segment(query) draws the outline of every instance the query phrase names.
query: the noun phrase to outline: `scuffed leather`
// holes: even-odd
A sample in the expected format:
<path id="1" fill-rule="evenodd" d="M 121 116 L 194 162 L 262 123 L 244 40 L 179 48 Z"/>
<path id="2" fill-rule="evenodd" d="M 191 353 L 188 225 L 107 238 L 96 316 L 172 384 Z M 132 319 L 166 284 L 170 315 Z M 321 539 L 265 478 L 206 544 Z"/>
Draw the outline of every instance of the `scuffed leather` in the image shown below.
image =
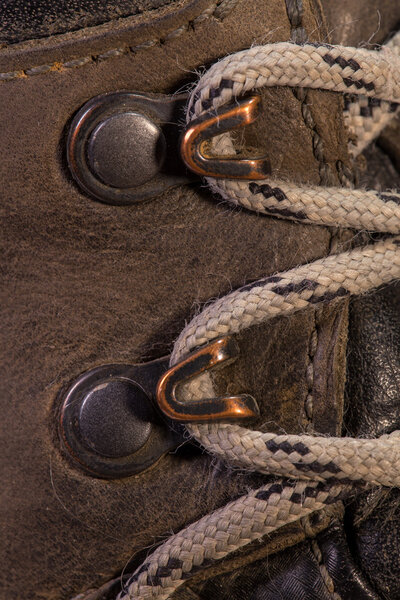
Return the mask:
<path id="1" fill-rule="evenodd" d="M 264 324 L 250 327 L 235 335 L 240 351 L 239 358 L 231 365 L 213 374 L 217 395 L 248 393 L 259 400 L 260 416 L 248 423 L 247 427 L 263 431 L 294 433 L 301 431 L 317 431 L 324 434 L 339 435 L 342 427 L 345 368 L 345 353 L 347 334 L 347 311 L 341 300 L 315 310 L 311 309 L 285 318 L 273 319 Z M 279 392 L 279 403 L 275 400 Z"/>
<path id="2" fill-rule="evenodd" d="M 400 428 L 400 404 L 399 400 L 400 380 L 400 284 L 396 283 L 379 291 L 354 300 L 351 304 L 349 333 L 348 358 L 346 432 L 356 436 L 378 436 L 384 433 L 389 433 Z"/>
<path id="3" fill-rule="evenodd" d="M 37 39 L 97 25 L 116 19 L 133 15 L 158 8 L 166 4 L 170 4 L 172 0 L 114 0 L 110 3 L 103 0 L 20 0 L 3 0 L 0 4 L 0 43 L 10 44 L 32 39 Z"/>
<path id="4" fill-rule="evenodd" d="M 194 0 L 115 23 L 19 44 L 0 51 L 0 71 L 12 75 L 0 83 L 0 116 L 2 124 L 1 203 L 4 220 L 4 281 L 11 301 L 2 306 L 3 334 L 7 341 L 2 357 L 4 369 L 2 399 L 1 477 L 10 484 L 2 492 L 1 555 L 0 587 L 8 597 L 29 597 L 35 600 L 63 600 L 108 581 L 124 569 L 131 572 L 156 542 L 260 483 L 259 477 L 231 471 L 197 449 L 184 449 L 163 458 L 148 472 L 121 481 L 107 482 L 91 478 L 74 467 L 60 451 L 56 420 L 62 392 L 81 372 L 103 363 L 145 361 L 168 353 L 180 331 L 205 302 L 253 280 L 329 254 L 333 233 L 326 228 L 285 222 L 226 207 L 199 186 L 173 189 L 156 200 L 129 207 L 106 206 L 90 199 L 72 181 L 65 164 L 64 145 L 69 121 L 85 101 L 98 94 L 121 89 L 156 92 L 173 92 L 195 79 L 194 71 L 228 53 L 266 41 L 289 40 L 297 24 L 289 21 L 284 1 L 241 0 L 223 22 L 212 15 L 195 22 L 210 4 L 204 0 Z M 302 430 L 305 393 L 315 384 L 315 416 L 329 432 L 337 427 L 341 416 L 341 376 L 344 366 L 343 354 L 346 302 L 326 312 L 327 324 L 314 322 L 308 313 L 272 326 L 268 333 L 272 351 L 279 347 L 276 366 L 280 378 L 269 377 L 270 398 L 278 428 L 290 421 L 292 429 Z M 338 164 L 349 164 L 340 97 L 328 92 L 313 92 L 310 104 L 315 126 L 303 118 L 307 103 L 288 90 L 269 90 L 262 99 L 269 124 L 268 148 L 276 175 L 316 184 L 330 180 L 340 183 Z M 310 380 L 310 363 L 318 375 L 327 367 L 331 374 L 328 393 L 338 413 L 327 421 L 316 397 L 325 398 L 322 381 Z M 319 5 L 307 0 L 304 4 L 303 25 L 312 40 L 321 37 Z M 279 408 L 297 385 L 300 392 L 297 416 Z M 306 536 L 299 529 L 274 541 L 275 551 Z M 315 327 L 322 329 L 318 353 L 310 357 L 309 340 Z M 289 365 L 283 335 L 302 353 Z M 324 153 L 315 154 L 315 128 L 324 137 Z M 40 65 L 51 66 L 44 74 L 32 74 L 30 70 Z M 85 58 L 83 66 L 64 65 Z M 115 48 L 125 50 L 114 57 Z"/>
<path id="5" fill-rule="evenodd" d="M 400 404 L 399 400 L 400 380 L 400 285 L 398 283 L 352 302 L 350 313 L 348 376 L 346 428 L 352 434 L 363 436 L 378 436 L 384 433 L 389 433 L 400 428 Z M 400 599 L 400 566 L 399 559 L 400 537 L 400 496 L 398 490 L 392 490 L 384 494 L 374 491 L 364 494 L 355 505 L 349 507 L 349 537 L 352 541 L 353 553 L 363 571 L 377 591 L 385 598 L 396 600 Z"/>

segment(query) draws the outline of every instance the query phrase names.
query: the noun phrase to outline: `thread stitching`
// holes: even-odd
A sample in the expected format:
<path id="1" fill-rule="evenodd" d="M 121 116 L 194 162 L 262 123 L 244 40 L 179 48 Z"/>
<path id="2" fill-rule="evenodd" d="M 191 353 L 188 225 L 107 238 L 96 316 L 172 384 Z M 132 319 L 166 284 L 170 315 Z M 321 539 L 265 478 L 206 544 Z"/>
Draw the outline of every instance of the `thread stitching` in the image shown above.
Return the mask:
<path id="1" fill-rule="evenodd" d="M 316 348 L 318 341 L 318 334 L 316 329 L 315 314 L 314 317 L 314 324 L 309 343 L 309 347 L 307 355 L 306 380 L 307 384 L 307 395 L 304 404 L 304 409 L 307 421 L 307 431 L 313 430 L 313 400 L 314 372 L 314 357 Z M 308 95 L 307 89 L 303 88 L 296 88 L 292 90 L 294 95 L 300 102 L 303 121 L 307 128 L 311 131 L 312 139 L 313 154 L 319 162 L 319 168 L 321 181 L 324 177 L 322 171 L 324 162 L 321 153 L 323 147 L 323 143 L 315 128 L 315 124 L 310 110 L 307 103 Z M 293 42 L 301 44 L 307 41 L 308 37 L 305 29 L 303 25 L 303 14 L 304 12 L 302 0 L 285 0 L 287 14 L 290 24 L 290 37 Z"/>
<path id="2" fill-rule="evenodd" d="M 321 575 L 324 585 L 330 596 L 331 600 L 342 600 L 341 596 L 335 591 L 335 586 L 333 581 L 323 560 L 323 556 L 320 548 L 316 539 L 313 539 L 310 543 L 311 550 L 317 562 Z"/>
<path id="3" fill-rule="evenodd" d="M 310 130 L 312 138 L 312 148 L 313 154 L 319 164 L 320 183 L 325 185 L 332 182 L 333 171 L 331 166 L 326 162 L 324 154 L 324 142 L 317 130 L 313 116 L 308 104 L 309 94 L 307 88 L 295 88 L 291 91 L 299 102 L 304 125 Z M 304 10 L 302 0 L 285 0 L 287 13 L 291 28 L 291 32 L 290 36 L 292 41 L 297 44 L 304 44 L 308 39 L 307 33 L 303 25 L 303 18 Z"/>
<path id="4" fill-rule="evenodd" d="M 164 37 L 148 40 L 136 46 L 129 46 L 117 47 L 97 54 L 89 55 L 72 60 L 62 61 L 56 61 L 50 64 L 44 64 L 20 70 L 0 73 L 0 82 L 7 82 L 19 79 L 24 79 L 32 76 L 41 75 L 65 69 L 77 68 L 130 54 L 134 54 L 141 50 L 152 47 L 158 44 L 163 44 L 172 39 L 176 39 L 196 25 L 214 16 L 217 20 L 221 21 L 226 18 L 235 7 L 238 0 L 223 0 L 215 3 L 204 10 L 201 14 L 168 33 Z M 224 9 L 219 11 L 220 6 Z"/>
<path id="5" fill-rule="evenodd" d="M 306 373 L 306 380 L 308 389 L 304 407 L 306 417 L 308 421 L 307 427 L 307 431 L 313 431 L 313 407 L 314 399 L 313 395 L 314 381 L 314 359 L 318 341 L 318 333 L 316 321 L 314 313 L 314 323 L 312 332 L 310 337 L 308 353 L 307 355 L 308 361 Z"/>

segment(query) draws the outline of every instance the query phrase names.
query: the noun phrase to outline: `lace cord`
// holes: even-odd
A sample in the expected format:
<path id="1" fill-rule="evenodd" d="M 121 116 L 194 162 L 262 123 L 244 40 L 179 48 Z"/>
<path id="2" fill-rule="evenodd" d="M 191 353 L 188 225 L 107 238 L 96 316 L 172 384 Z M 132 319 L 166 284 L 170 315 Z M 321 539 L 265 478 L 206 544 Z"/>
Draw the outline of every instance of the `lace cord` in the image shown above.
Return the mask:
<path id="1" fill-rule="evenodd" d="M 329 504 L 348 497 L 356 484 L 400 486 L 400 431 L 374 439 L 332 438 L 304 435 L 279 435 L 250 430 L 233 424 L 190 424 L 187 429 L 207 450 L 232 463 L 248 469 L 289 478 L 270 483 L 236 500 L 185 528 L 157 548 L 128 581 L 120 597 L 141 600 L 153 598 L 166 599 L 185 581 L 201 569 L 252 541 Z M 215 64 L 200 81 L 189 104 L 188 120 L 211 108 L 217 108 L 235 96 L 263 85 L 283 85 L 312 87 L 361 94 L 360 107 L 366 97 L 379 98 L 381 111 L 376 120 L 381 125 L 396 113 L 388 104 L 400 102 L 400 61 L 393 51 L 374 51 L 321 44 L 296 45 L 291 43 L 280 43 L 240 52 Z M 290 314 L 305 307 L 349 295 L 357 295 L 400 277 L 400 234 L 368 246 L 328 257 L 245 286 L 218 300 L 193 319 L 177 339 L 171 359 L 171 365 L 180 360 L 193 348 L 222 334 L 229 334 L 279 315 Z M 396 234 L 400 233 L 399 213 L 400 195 L 333 188 L 302 187 L 271 181 L 247 183 L 209 180 L 210 186 L 232 201 L 258 211 L 295 219 Z M 186 401 L 214 395 L 211 378 L 206 374 L 184 386 L 182 393 Z M 219 145 L 231 151 L 230 137 L 224 136 Z M 396 44 L 400 46 L 400 35 L 396 34 Z M 284 209 L 281 215 L 273 209 Z M 381 131 L 376 125 L 374 135 Z"/>
<path id="2" fill-rule="evenodd" d="M 400 56 L 387 47 L 379 51 L 325 44 L 316 42 L 306 42 L 300 45 L 289 42 L 261 45 L 230 55 L 213 65 L 200 80 L 189 99 L 187 118 L 188 122 L 207 111 L 218 108 L 232 99 L 255 89 L 267 86 L 286 86 L 322 89 L 373 97 L 391 102 L 400 103 L 400 80 L 398 76 L 400 69 Z"/>
<path id="3" fill-rule="evenodd" d="M 400 113 L 399 104 L 392 102 L 385 101 L 375 97 L 360 96 L 357 98 L 353 96 L 345 97 L 344 115 L 345 123 L 349 130 L 351 139 L 350 146 L 350 151 L 354 157 L 361 153 L 380 133 L 387 124 L 392 120 L 394 116 Z M 394 35 L 385 45 L 385 47 L 400 57 L 400 32 Z"/>
<path id="4" fill-rule="evenodd" d="M 399 111 L 398 88 L 400 84 L 400 31 L 380 51 L 330 46 L 326 44 L 308 43 L 300 46 L 292 43 L 281 43 L 258 47 L 229 56 L 214 65 L 201 79 L 195 89 L 189 102 L 188 121 L 199 117 L 205 110 L 216 109 L 241 93 L 248 92 L 261 86 L 287 85 L 305 87 L 317 87 L 342 91 L 353 82 L 353 96 L 358 94 L 358 100 L 345 103 L 345 120 L 352 137 L 357 136 L 359 148 L 364 148 Z M 371 191 L 299 185 L 275 179 L 255 182 L 206 178 L 211 190 L 230 202 L 256 212 L 308 223 L 352 228 L 362 230 L 396 233 L 400 232 L 400 194 Z M 218 138 L 218 154 L 232 154 L 234 150 L 229 134 L 224 134 Z M 371 93 L 368 97 L 365 88 L 359 82 L 367 83 Z M 299 76 L 292 78 L 292 71 L 298 68 Z M 373 73 L 378 79 L 371 78 Z"/>
<path id="5" fill-rule="evenodd" d="M 182 583 L 201 569 L 224 557 L 232 552 L 286 524 L 296 521 L 314 511 L 325 507 L 347 497 L 349 489 L 342 485 L 300 481 L 296 482 L 282 481 L 264 486 L 204 517 L 170 538 L 151 555 L 150 559 L 141 566 L 128 582 L 127 598 L 137 598 L 166 600 Z"/>

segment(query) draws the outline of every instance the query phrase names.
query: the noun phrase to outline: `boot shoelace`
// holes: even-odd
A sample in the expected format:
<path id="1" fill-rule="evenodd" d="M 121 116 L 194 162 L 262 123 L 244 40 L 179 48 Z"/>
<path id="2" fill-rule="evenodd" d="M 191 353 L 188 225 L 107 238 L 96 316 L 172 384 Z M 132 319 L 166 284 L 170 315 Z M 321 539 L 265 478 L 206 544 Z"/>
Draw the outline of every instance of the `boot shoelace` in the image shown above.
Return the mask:
<path id="1" fill-rule="evenodd" d="M 400 487 L 400 431 L 374 439 L 337 438 L 308 435 L 280 435 L 250 430 L 239 425 L 218 423 L 214 424 L 189 424 L 187 429 L 209 452 L 236 466 L 282 478 L 247 494 L 195 522 L 171 537 L 154 551 L 129 579 L 119 599 L 168 599 L 180 585 L 197 572 L 245 545 L 287 524 L 349 496 L 356 486 L 381 486 Z M 381 241 L 325 258 L 255 282 L 231 293 L 208 306 L 188 324 L 175 343 L 170 365 L 180 361 L 193 349 L 222 335 L 233 334 L 247 327 L 333 299 L 366 292 L 400 277 L 400 198 L 398 193 L 306 186 L 271 180 L 253 182 L 207 179 L 209 186 L 229 201 L 255 211 L 296 220 L 391 234 Z M 355 155 L 374 139 L 400 108 L 400 32 L 381 50 L 368 50 L 314 43 L 280 43 L 257 47 L 231 55 L 217 63 L 201 78 L 191 96 L 188 108 L 188 122 L 211 109 L 215 109 L 244 93 L 263 86 L 291 86 L 332 90 L 346 93 L 345 118 L 350 131 L 359 137 L 352 149 Z M 206 373 L 182 386 L 181 394 L 186 401 L 216 396 L 210 376 Z M 232 144 L 228 133 L 218 139 L 218 152 L 232 153 Z"/>

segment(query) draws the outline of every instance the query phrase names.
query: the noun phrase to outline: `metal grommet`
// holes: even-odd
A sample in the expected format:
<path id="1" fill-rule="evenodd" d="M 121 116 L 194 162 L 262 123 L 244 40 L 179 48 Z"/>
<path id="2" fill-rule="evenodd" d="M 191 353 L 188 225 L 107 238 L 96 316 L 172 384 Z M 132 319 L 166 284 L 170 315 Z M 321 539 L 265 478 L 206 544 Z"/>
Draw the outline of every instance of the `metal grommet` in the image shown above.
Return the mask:
<path id="1" fill-rule="evenodd" d="M 178 123 L 182 120 L 183 110 L 187 99 L 185 95 L 168 96 L 143 94 L 127 92 L 116 92 L 94 97 L 80 109 L 73 119 L 69 131 L 67 146 L 67 160 L 71 172 L 81 189 L 102 202 L 118 205 L 131 204 L 158 195 L 170 187 L 188 183 L 193 180 L 193 176 L 188 174 L 180 156 Z"/>
<path id="2" fill-rule="evenodd" d="M 139 365 L 109 364 L 97 367 L 80 375 L 62 396 L 62 403 L 59 420 L 59 430 L 64 449 L 75 464 L 93 476 L 104 478 L 120 478 L 139 473 L 150 467 L 164 454 L 182 443 L 182 435 L 178 428 L 172 429 L 169 422 L 162 417 L 154 406 L 152 400 L 157 382 L 168 366 L 168 358 Z"/>
<path id="3" fill-rule="evenodd" d="M 133 454 L 142 448 L 150 437 L 154 417 L 149 398 L 141 387 L 134 381 L 115 376 L 95 385 L 84 394 L 79 409 L 79 428 L 83 443 L 101 456 L 113 458 L 122 458 Z"/>
<path id="4" fill-rule="evenodd" d="M 265 179 L 271 172 L 270 162 L 266 156 L 253 157 L 217 156 L 210 153 L 211 146 L 210 142 L 213 137 L 248 125 L 255 121 L 258 115 L 261 100 L 259 96 L 248 97 L 236 99 L 234 103 L 216 110 L 209 110 L 197 119 L 188 124 L 182 136 L 181 145 L 181 156 L 187 167 L 195 173 L 205 177 L 251 180 Z"/>
<path id="5" fill-rule="evenodd" d="M 252 418 L 259 415 L 259 410 L 256 400 L 248 394 L 244 394 L 232 396 L 228 395 L 224 396 L 183 402 L 177 397 L 177 387 L 204 372 L 227 365 L 235 361 L 239 354 L 239 348 L 233 336 L 225 336 L 207 344 L 190 353 L 187 357 L 164 373 L 158 382 L 156 398 L 158 406 L 163 413 L 172 421 L 187 422 L 212 422 Z"/>
<path id="6" fill-rule="evenodd" d="M 166 151 L 166 142 L 165 137 L 158 125 L 145 115 L 138 112 L 131 111 L 110 116 L 99 124 L 91 134 L 88 143 L 88 154 L 89 164 L 94 174 L 106 184 L 120 189 L 136 188 L 146 183 L 156 176 L 164 164 Z"/>

